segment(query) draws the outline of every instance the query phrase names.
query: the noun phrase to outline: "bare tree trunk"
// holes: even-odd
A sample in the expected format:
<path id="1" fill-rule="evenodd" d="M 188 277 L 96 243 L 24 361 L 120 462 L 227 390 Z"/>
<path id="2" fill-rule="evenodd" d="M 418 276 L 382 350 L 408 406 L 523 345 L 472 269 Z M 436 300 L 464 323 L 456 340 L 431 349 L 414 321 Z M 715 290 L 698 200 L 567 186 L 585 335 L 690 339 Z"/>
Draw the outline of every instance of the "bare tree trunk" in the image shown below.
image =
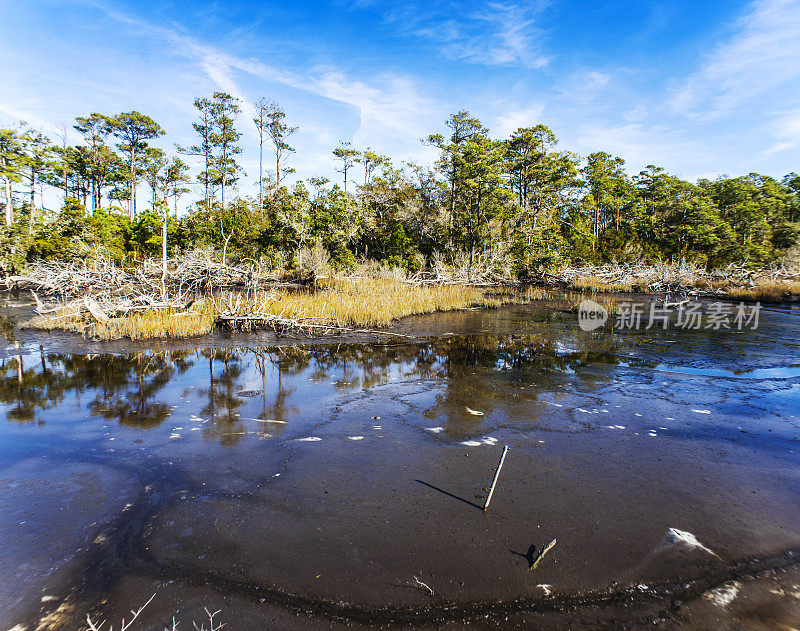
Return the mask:
<path id="1" fill-rule="evenodd" d="M 259 126 L 259 197 L 259 212 L 263 211 L 263 128 Z"/>
<path id="2" fill-rule="evenodd" d="M 166 277 L 167 273 L 167 230 L 168 208 L 166 201 L 162 205 L 163 214 L 162 223 L 162 278 Z"/>
<path id="3" fill-rule="evenodd" d="M 134 222 L 136 214 L 136 172 L 135 168 L 136 164 L 136 155 L 135 151 L 132 151 L 130 169 L 130 187 L 129 210 L 129 220 Z"/>
<path id="4" fill-rule="evenodd" d="M 5 180 L 5 221 L 7 226 L 9 226 L 13 223 L 14 215 L 13 210 L 12 193 L 11 182 L 10 178 L 6 177 Z"/>
<path id="5" fill-rule="evenodd" d="M 227 163 L 227 146 L 223 146 L 222 161 L 222 167 L 221 190 L 221 204 L 224 212 L 225 206 L 225 191 Z"/>

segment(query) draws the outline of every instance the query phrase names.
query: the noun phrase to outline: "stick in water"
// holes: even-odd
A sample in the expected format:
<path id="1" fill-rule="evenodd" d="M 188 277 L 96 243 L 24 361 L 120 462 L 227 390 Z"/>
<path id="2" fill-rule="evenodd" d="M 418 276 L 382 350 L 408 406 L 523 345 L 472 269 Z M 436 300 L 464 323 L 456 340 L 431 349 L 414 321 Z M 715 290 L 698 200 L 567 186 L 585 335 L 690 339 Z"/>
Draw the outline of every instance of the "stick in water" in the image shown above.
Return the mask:
<path id="1" fill-rule="evenodd" d="M 531 564 L 529 569 L 535 569 L 544 557 L 556 543 L 556 539 L 553 539 L 537 556 L 535 560 Z"/>
<path id="2" fill-rule="evenodd" d="M 500 472 L 504 462 L 505 457 L 509 447 L 506 445 L 503 450 L 496 472 L 483 508 L 484 512 L 488 509 L 493 493 L 499 477 Z"/>

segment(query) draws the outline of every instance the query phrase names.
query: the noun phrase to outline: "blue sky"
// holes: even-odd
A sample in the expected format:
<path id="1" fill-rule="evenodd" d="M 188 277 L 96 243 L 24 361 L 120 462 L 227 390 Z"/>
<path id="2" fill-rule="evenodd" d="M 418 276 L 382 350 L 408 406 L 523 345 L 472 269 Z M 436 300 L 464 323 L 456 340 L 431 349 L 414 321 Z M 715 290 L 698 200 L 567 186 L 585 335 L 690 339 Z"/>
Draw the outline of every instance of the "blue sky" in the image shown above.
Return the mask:
<path id="1" fill-rule="evenodd" d="M 246 106 L 263 96 L 279 101 L 299 131 L 294 138 L 298 176 L 334 175 L 330 152 L 341 139 L 404 160 L 432 161 L 435 155 L 418 139 L 442 128 L 447 115 L 466 107 L 499 138 L 518 127 L 544 122 L 556 132 L 562 148 L 584 156 L 600 149 L 624 157 L 631 174 L 652 163 L 688 179 L 760 172 L 778 177 L 800 169 L 800 0 L 712 1 L 514 1 L 464 2 L 429 0 L 342 0 L 288 3 L 229 0 L 79 0 L 6 2 L 0 8 L 4 36 L 0 42 L 0 118 L 5 125 L 23 119 L 53 135 L 57 126 L 95 111 L 110 114 L 136 109 L 155 118 L 169 133 L 162 146 L 192 142 L 193 98 L 223 89 L 246 102 L 239 126 L 244 132 L 242 162 L 251 179 L 257 168 L 256 136 Z M 244 193 L 251 193 L 252 180 L 242 184 Z"/>

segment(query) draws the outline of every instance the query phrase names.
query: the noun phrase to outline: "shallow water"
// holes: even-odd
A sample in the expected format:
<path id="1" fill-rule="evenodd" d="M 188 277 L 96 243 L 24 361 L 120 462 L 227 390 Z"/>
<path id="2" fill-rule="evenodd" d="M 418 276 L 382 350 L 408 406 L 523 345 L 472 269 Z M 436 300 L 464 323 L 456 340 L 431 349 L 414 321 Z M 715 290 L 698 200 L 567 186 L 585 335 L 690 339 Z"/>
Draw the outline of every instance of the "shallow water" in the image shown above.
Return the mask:
<path id="1" fill-rule="evenodd" d="M 776 626 L 798 609 L 800 541 L 800 312 L 787 307 L 763 309 L 758 331 L 581 331 L 573 315 L 525 306 L 410 318 L 395 329 L 415 336 L 414 341 L 277 345 L 263 336 L 219 335 L 174 349 L 129 345 L 135 352 L 81 353 L 75 338 L 27 333 L 5 347 L 0 392 L 0 475 L 3 491 L 0 501 L 0 627 L 78 628 L 88 611 L 113 621 L 157 595 L 141 616 L 142 628 L 162 629 L 173 617 L 189 628 L 209 606 L 234 628 L 367 626 L 380 625 L 588 628 L 659 623 L 673 627 L 749 628 L 750 621 Z M 511 446 L 488 512 L 480 511 L 503 445 Z M 534 571 L 528 563 L 553 538 L 557 543 Z M 713 589 L 733 589 L 749 596 L 715 599 Z"/>

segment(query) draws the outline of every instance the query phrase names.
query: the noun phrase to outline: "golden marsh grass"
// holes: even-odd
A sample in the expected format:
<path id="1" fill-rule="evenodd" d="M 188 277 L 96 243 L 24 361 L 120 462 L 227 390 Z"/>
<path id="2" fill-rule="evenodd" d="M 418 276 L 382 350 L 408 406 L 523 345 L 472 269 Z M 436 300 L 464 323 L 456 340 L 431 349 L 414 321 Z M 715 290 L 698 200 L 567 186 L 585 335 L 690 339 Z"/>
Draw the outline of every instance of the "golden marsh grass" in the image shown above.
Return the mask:
<path id="1" fill-rule="evenodd" d="M 22 326 L 26 328 L 44 330 L 61 330 L 79 332 L 89 337 L 104 340 L 127 338 L 134 340 L 154 338 L 186 338 L 211 332 L 217 315 L 210 308 L 199 312 L 161 309 L 130 314 L 124 317 L 112 318 L 105 322 L 94 321 L 89 315 L 72 312 L 62 313 L 56 312 L 52 315 L 37 316 Z"/>
<path id="2" fill-rule="evenodd" d="M 800 295 L 800 282 L 774 281 L 769 281 L 750 287 L 739 287 L 729 288 L 725 291 L 729 297 L 738 299 L 758 301 L 778 301 L 785 298 Z"/>
<path id="3" fill-rule="evenodd" d="M 368 279 L 335 278 L 322 282 L 316 290 L 291 293 L 281 292 L 275 299 L 262 302 L 258 305 L 259 313 L 295 319 L 304 318 L 327 319 L 341 326 L 354 327 L 366 327 L 385 326 L 397 319 L 410 315 L 423 314 L 472 307 L 495 307 L 501 304 L 499 300 L 489 297 L 480 289 L 462 285 L 411 285 L 397 280 L 376 278 Z"/>
<path id="4" fill-rule="evenodd" d="M 410 315 L 423 314 L 472 307 L 497 307 L 502 301 L 486 295 L 481 289 L 462 285 L 413 285 L 392 279 L 362 279 L 334 278 L 326 281 L 313 290 L 272 292 L 258 301 L 242 301 L 241 312 L 256 305 L 259 314 L 280 316 L 291 319 L 310 318 L 329 321 L 339 326 L 361 328 L 386 326 L 396 319 Z M 186 338 L 211 332 L 220 313 L 211 301 L 205 301 L 201 307 L 186 311 L 162 309 L 135 313 L 103 322 L 98 322 L 88 314 L 66 309 L 43 316 L 37 316 L 22 326 L 28 328 L 46 330 L 62 330 L 79 332 L 89 337 L 104 340 L 127 338 L 136 340 L 152 338 Z"/>
<path id="5" fill-rule="evenodd" d="M 634 290 L 633 284 L 626 282 L 614 282 L 591 276 L 583 276 L 572 280 L 569 284 L 570 288 L 580 291 L 586 291 L 591 293 L 614 292 L 629 293 Z"/>

